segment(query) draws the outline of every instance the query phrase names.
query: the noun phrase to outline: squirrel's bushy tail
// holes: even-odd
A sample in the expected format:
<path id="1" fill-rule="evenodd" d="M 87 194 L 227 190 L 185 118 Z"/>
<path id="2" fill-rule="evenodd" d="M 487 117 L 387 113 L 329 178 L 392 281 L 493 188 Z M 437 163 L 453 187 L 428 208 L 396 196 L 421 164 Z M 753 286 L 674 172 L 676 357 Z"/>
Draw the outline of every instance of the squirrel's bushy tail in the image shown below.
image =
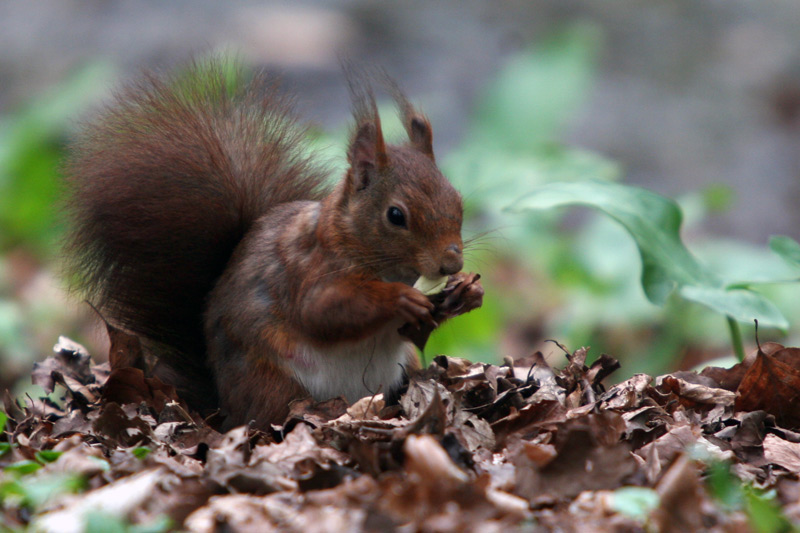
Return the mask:
<path id="1" fill-rule="evenodd" d="M 297 126 L 286 99 L 277 95 L 274 84 L 262 78 L 247 80 L 240 67 L 222 60 L 195 64 L 187 70 L 167 77 L 151 74 L 117 92 L 112 101 L 84 126 L 72 148 L 66 167 L 70 232 L 66 247 L 67 267 L 74 287 L 101 311 L 106 319 L 162 347 L 161 361 L 173 368 L 174 377 L 182 376 L 182 383 L 175 383 L 195 405 L 213 405 L 213 388 L 206 366 L 202 319 L 205 298 L 228 261 L 235 246 L 257 218 L 278 203 L 321 197 L 325 174 L 311 162 L 303 148 L 304 128 Z"/>

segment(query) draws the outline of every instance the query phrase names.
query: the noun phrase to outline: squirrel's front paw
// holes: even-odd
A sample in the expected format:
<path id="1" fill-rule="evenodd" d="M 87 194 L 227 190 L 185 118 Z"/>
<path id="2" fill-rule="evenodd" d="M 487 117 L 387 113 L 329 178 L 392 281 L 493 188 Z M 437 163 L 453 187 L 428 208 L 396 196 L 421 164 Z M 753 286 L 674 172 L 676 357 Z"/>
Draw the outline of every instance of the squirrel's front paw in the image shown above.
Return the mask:
<path id="1" fill-rule="evenodd" d="M 397 298 L 397 302 L 396 307 L 398 316 L 403 319 L 406 323 L 418 328 L 423 324 L 427 324 L 435 328 L 439 326 L 434 319 L 432 313 L 435 306 L 428 298 L 418 290 L 404 285 Z"/>
<path id="2" fill-rule="evenodd" d="M 463 314 L 477 308 L 481 307 L 484 293 L 479 274 L 461 272 L 451 276 L 446 287 L 435 301 L 436 307 L 434 314 L 438 319 L 451 318 Z"/>
<path id="3" fill-rule="evenodd" d="M 423 349 L 432 331 L 438 326 L 437 321 L 442 321 L 467 312 L 481 306 L 484 292 L 483 288 L 480 282 L 480 274 L 460 272 L 450 276 L 446 286 L 439 294 L 428 296 L 434 305 L 431 320 L 421 325 L 409 322 L 403 325 L 397 332 L 412 341 L 418 348 Z"/>

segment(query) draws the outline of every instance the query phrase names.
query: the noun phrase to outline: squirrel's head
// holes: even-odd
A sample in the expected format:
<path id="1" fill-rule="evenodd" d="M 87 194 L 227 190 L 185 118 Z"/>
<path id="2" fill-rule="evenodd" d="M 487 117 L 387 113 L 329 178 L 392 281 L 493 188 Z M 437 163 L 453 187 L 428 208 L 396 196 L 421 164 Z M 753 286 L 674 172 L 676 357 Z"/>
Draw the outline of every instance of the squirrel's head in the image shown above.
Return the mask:
<path id="1" fill-rule="evenodd" d="M 363 263 L 385 280 L 412 283 L 421 275 L 434 278 L 459 272 L 463 266 L 461 230 L 463 209 L 461 197 L 437 167 L 432 148 L 432 131 L 429 121 L 412 107 L 395 87 L 394 95 L 400 107 L 401 117 L 408 136 L 408 142 L 400 145 L 385 145 L 375 102 L 370 93 L 366 99 L 356 103 L 356 126 L 348 152 L 349 168 L 343 184 L 343 206 L 349 228 L 363 245 Z"/>

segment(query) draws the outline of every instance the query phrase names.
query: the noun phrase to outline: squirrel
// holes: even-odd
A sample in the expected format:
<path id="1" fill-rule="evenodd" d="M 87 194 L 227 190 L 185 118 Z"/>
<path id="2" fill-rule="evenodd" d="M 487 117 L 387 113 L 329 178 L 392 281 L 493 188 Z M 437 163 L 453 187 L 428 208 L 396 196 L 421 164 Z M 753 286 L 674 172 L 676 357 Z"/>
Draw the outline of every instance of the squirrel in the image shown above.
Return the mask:
<path id="1" fill-rule="evenodd" d="M 463 274 L 462 199 L 435 164 L 430 121 L 413 107 L 390 79 L 386 82 L 396 103 L 409 140 L 401 145 L 385 144 L 371 83 L 347 74 L 355 122 L 347 153 L 348 168 L 338 185 L 328 186 L 328 173 L 307 148 L 307 128 L 296 118 L 290 101 L 278 91 L 275 81 L 264 75 L 246 76 L 241 67 L 217 61 L 165 75 L 149 73 L 115 93 L 111 101 L 83 125 L 72 144 L 66 166 L 67 203 L 71 226 L 65 251 L 73 286 L 112 323 L 139 337 L 158 359 L 153 374 L 177 388 L 181 398 L 200 412 L 219 412 L 224 429 L 251 422 L 262 428 L 285 421 L 291 400 L 310 397 L 318 401 L 343 395 L 350 402 L 377 392 L 389 393 L 399 387 L 407 370 L 419 367 L 417 352 L 403 331 L 436 328 L 441 320 L 480 306 L 483 291 L 477 276 Z M 451 277 L 447 288 L 460 285 L 464 293 L 448 313 L 411 285 L 419 277 Z"/>

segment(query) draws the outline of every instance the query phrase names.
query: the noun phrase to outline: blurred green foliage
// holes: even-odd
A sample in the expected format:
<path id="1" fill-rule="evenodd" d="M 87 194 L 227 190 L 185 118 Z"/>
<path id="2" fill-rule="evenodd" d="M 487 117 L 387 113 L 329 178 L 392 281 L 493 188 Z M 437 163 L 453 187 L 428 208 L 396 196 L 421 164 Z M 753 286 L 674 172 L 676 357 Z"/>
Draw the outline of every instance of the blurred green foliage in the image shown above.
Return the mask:
<path id="1" fill-rule="evenodd" d="M 730 511 L 736 510 L 745 512 L 752 531 L 759 533 L 772 533 L 797 531 L 781 510 L 781 504 L 776 495 L 774 490 L 766 491 L 757 488 L 751 483 L 747 483 L 738 478 L 732 471 L 729 463 L 717 460 L 710 460 L 706 458 L 708 469 L 706 484 L 712 497 L 724 508 Z"/>
<path id="2" fill-rule="evenodd" d="M 728 332 L 726 321 L 706 311 L 697 302 L 750 323 L 757 316 L 763 326 L 775 326 L 767 334 L 781 336 L 783 329 L 795 327 L 800 311 L 799 284 L 785 285 L 780 282 L 797 279 L 797 272 L 764 248 L 728 239 L 692 239 L 692 254 L 681 244 L 680 221 L 682 212 L 686 230 L 694 230 L 708 215 L 730 208 L 733 202 L 733 191 L 724 184 L 713 185 L 672 202 L 654 194 L 609 183 L 621 177 L 619 166 L 599 155 L 558 143 L 565 127 L 589 91 L 602 36 L 591 26 L 575 26 L 531 47 L 509 62 L 485 93 L 464 143 L 444 160 L 443 169 L 466 197 L 470 223 L 500 229 L 483 241 L 476 263 L 489 274 L 508 263 L 524 266 L 529 287 L 494 287 L 491 276 L 484 277 L 487 294 L 497 299 L 490 309 L 498 326 L 505 329 L 514 324 L 558 339 L 572 349 L 582 345 L 592 346 L 594 356 L 605 350 L 625 360 L 625 374 L 636 372 L 660 373 L 669 370 L 689 347 L 723 353 Z M 590 213 L 576 222 L 561 212 L 508 212 L 504 209 L 534 190 L 581 189 L 580 201 L 603 209 L 625 225 Z M 435 333 L 428 348 L 433 352 L 462 353 L 460 329 L 455 323 L 448 338 Z M 496 342 L 480 358 L 501 357 Z M 773 251 L 792 248 L 785 239 L 772 242 Z M 794 250 L 782 254 L 786 262 L 800 254 Z M 751 324 L 744 328 L 747 341 L 754 338 Z M 606 188 L 606 205 L 596 205 Z M 638 248 L 626 233 L 626 229 L 637 238 Z M 497 340 L 501 330 L 486 333 Z M 645 270 L 636 258 L 641 252 Z M 665 307 L 659 310 L 647 299 Z M 651 225 L 659 212 L 664 216 Z M 653 246 L 655 240 L 668 246 Z"/>
<path id="3" fill-rule="evenodd" d="M 6 466 L 0 474 L 0 506 L 24 507 L 34 511 L 58 495 L 83 491 L 86 487 L 85 479 L 80 475 L 57 472 L 51 472 L 44 474 L 40 471 L 44 465 L 57 461 L 61 453 L 53 451 L 41 451 L 36 453 L 36 460 L 23 460 Z"/>
<path id="4" fill-rule="evenodd" d="M 474 243 L 465 245 L 467 267 L 486 273 L 497 269 L 505 262 L 522 265 L 532 273 L 527 280 L 532 287 L 537 282 L 555 279 L 559 282 L 591 282 L 576 267 L 561 268 L 571 253 L 559 236 L 557 216 L 523 217 L 506 213 L 504 209 L 522 194 L 537 185 L 554 181 L 579 181 L 587 179 L 616 180 L 620 175 L 618 165 L 600 155 L 565 145 L 559 141 L 573 114 L 578 112 L 590 86 L 602 37 L 596 27 L 577 24 L 523 51 L 510 60 L 484 92 L 462 144 L 442 159 L 442 170 L 464 195 L 466 212 L 465 233 L 480 235 Z M 498 338 L 511 321 L 521 321 L 560 304 L 558 290 L 501 286 L 495 276 L 483 277 L 486 294 L 483 308 L 455 320 L 434 333 L 426 349 L 427 354 L 444 353 L 497 362 L 506 354 L 498 353 Z"/>
<path id="5" fill-rule="evenodd" d="M 438 159 L 444 172 L 464 195 L 467 268 L 481 273 L 486 291 L 484 307 L 444 325 L 430 338 L 425 357 L 441 353 L 495 362 L 506 355 L 521 356 L 520 350 L 544 349 L 543 339 L 556 338 L 571 349 L 588 344 L 595 356 L 604 351 L 624 360 L 624 374 L 666 372 L 689 347 L 700 350 L 725 351 L 727 331 L 725 322 L 687 300 L 666 295 L 663 309 L 649 303 L 638 281 L 642 274 L 637 248 L 623 228 L 609 219 L 589 213 L 576 218 L 557 211 L 510 213 L 504 209 L 535 188 L 552 183 L 615 182 L 623 176 L 619 165 L 599 154 L 563 143 L 564 134 L 590 92 L 604 37 L 596 26 L 575 24 L 519 52 L 502 67 L 475 104 L 474 113 L 460 145 Z M 85 68 L 15 113 L 0 119 L 0 254 L 23 247 L 41 259 L 52 259 L 59 230 L 54 208 L 58 194 L 58 170 L 71 124 L 108 84 L 108 69 L 100 64 Z M 795 286 L 767 284 L 768 280 L 797 278 L 794 268 L 764 248 L 732 240 L 694 238 L 689 243 L 696 261 L 726 279 L 762 280 L 758 288 L 789 321 L 790 331 L 800 317 L 800 295 Z M 32 333 L 52 321 L 51 304 L 21 304 L 11 287 L 7 261 L 0 255 L 0 365 L 43 350 L 30 348 Z M 729 208 L 733 201 L 731 189 L 722 183 L 677 199 L 684 216 L 684 231 L 693 231 L 708 215 Z M 309 138 L 311 147 L 329 162 L 335 179 L 345 165 L 346 127 L 329 135 L 315 130 Z M 390 103 L 380 106 L 387 138 L 402 138 L 403 132 Z M 785 240 L 772 245 L 786 250 L 785 259 L 793 257 Z M 744 338 L 752 339 L 752 328 L 747 326 Z"/>
<path id="6" fill-rule="evenodd" d="M 105 64 L 95 63 L 77 71 L 70 77 L 44 93 L 34 97 L 28 105 L 0 121 L 0 252 L 22 245 L 45 257 L 52 256 L 54 238 L 58 232 L 55 207 L 59 185 L 59 170 L 62 163 L 64 143 L 70 125 L 89 102 L 95 101 L 107 86 L 111 71 Z"/>
<path id="7" fill-rule="evenodd" d="M 86 522 L 85 533 L 161 533 L 175 529 L 175 525 L 169 517 L 162 515 L 157 518 L 152 522 L 144 524 L 132 524 L 124 518 L 111 513 L 100 511 L 93 511 L 87 514 L 85 518 Z"/>
<path id="8" fill-rule="evenodd" d="M 615 511 L 623 515 L 634 519 L 642 523 L 646 522 L 651 512 L 657 508 L 661 502 L 658 492 L 653 489 L 635 486 L 623 486 L 613 492 L 611 503 L 611 508 Z"/>
<path id="9" fill-rule="evenodd" d="M 9 386 L 8 380 L 29 370 L 32 361 L 50 347 L 58 333 L 74 332 L 68 325 L 75 313 L 61 309 L 59 299 L 52 296 L 57 293 L 58 281 L 47 281 L 37 270 L 57 256 L 60 227 L 56 207 L 60 184 L 59 171 L 63 161 L 65 144 L 71 125 L 110 85 L 111 69 L 104 64 L 94 63 L 78 70 L 60 83 L 32 97 L 26 105 L 5 116 L 0 117 L 0 369 L 0 385 Z"/>

